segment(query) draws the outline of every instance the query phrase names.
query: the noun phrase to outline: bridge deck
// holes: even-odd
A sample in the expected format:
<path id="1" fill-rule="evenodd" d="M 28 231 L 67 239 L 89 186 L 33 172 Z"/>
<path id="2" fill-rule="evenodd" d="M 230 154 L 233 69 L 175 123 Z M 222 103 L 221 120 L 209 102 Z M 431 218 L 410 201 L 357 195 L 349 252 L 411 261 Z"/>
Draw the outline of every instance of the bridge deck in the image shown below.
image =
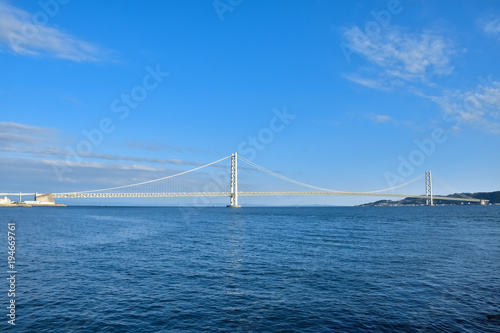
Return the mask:
<path id="1" fill-rule="evenodd" d="M 228 197 L 232 194 L 229 192 L 174 192 L 170 193 L 52 193 L 53 198 L 137 198 L 142 197 L 146 198 L 177 197 Z M 363 196 L 386 197 L 393 197 L 404 198 L 408 197 L 413 198 L 430 199 L 430 196 L 420 195 L 402 194 L 382 193 L 360 192 L 238 192 L 238 196 L 321 196 Z M 433 196 L 434 200 L 462 201 L 473 202 L 480 202 L 480 199 L 466 198 L 457 198 L 437 196 Z"/>

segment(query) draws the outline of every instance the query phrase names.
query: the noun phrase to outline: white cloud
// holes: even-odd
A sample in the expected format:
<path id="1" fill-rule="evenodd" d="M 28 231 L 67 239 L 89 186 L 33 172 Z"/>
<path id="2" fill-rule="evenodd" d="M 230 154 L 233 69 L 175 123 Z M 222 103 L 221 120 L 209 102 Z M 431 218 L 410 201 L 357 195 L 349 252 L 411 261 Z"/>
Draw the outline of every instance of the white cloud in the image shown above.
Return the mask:
<path id="1" fill-rule="evenodd" d="M 56 129 L 40 127 L 11 122 L 0 122 L 0 152 L 17 156 L 27 156 L 39 158 L 58 158 L 64 161 L 70 157 L 71 161 L 76 156 L 84 162 L 89 160 L 126 161 L 131 162 L 161 164 L 182 165 L 190 165 L 199 166 L 203 164 L 198 162 L 185 161 L 177 159 L 163 159 L 99 153 L 95 151 L 91 153 L 77 156 L 75 145 L 69 145 L 70 149 L 68 147 L 68 143 L 60 139 L 60 134 Z"/>
<path id="2" fill-rule="evenodd" d="M 384 83 L 379 80 L 375 80 L 371 79 L 363 78 L 357 75 L 350 74 L 346 74 L 342 76 L 348 80 L 355 83 L 362 85 L 366 87 L 379 90 L 386 91 L 390 90 L 390 88 L 383 85 L 383 84 Z"/>
<path id="3" fill-rule="evenodd" d="M 95 162 L 69 162 L 69 166 L 65 161 L 57 160 L 25 158 L 23 157 L 2 157 L 2 163 L 0 163 L 0 173 L 4 176 L 2 180 L 2 191 L 9 192 L 25 191 L 29 192 L 33 191 L 44 192 L 61 192 L 76 191 L 123 185 L 138 182 L 146 181 L 178 173 L 179 170 L 168 168 L 157 168 L 135 164 L 115 163 L 115 164 Z M 68 167 L 71 167 L 71 172 L 65 173 L 62 177 L 58 177 L 54 169 Z"/>
<path id="4" fill-rule="evenodd" d="M 482 26 L 483 31 L 489 34 L 496 34 L 496 35 L 500 34 L 500 19 L 498 18 L 491 18 L 493 19 L 485 20 L 481 20 L 480 22 L 481 28 Z"/>
<path id="5" fill-rule="evenodd" d="M 390 121 L 391 119 L 391 117 L 386 115 L 372 114 L 368 114 L 370 115 L 367 115 L 369 119 L 376 123 L 385 123 Z"/>
<path id="6" fill-rule="evenodd" d="M 51 141 L 56 137 L 57 131 L 49 128 L 45 128 L 10 122 L 0 122 L 0 142 L 2 143 L 0 147 L 4 149 L 17 149 L 21 145 L 26 145 L 32 147 L 44 142 Z"/>
<path id="7" fill-rule="evenodd" d="M 366 35 L 357 26 L 344 31 L 345 44 L 352 51 L 364 58 L 373 65 L 367 69 L 363 68 L 364 78 L 357 74 L 343 75 L 346 79 L 364 86 L 376 89 L 406 85 L 412 93 L 431 100 L 438 105 L 447 114 L 458 118 L 460 125 L 453 128 L 456 132 L 466 125 L 488 133 L 500 134 L 500 82 L 491 80 L 483 82 L 473 89 L 465 90 L 450 90 L 441 89 L 441 93 L 436 96 L 428 96 L 418 91 L 417 87 L 420 82 L 429 87 L 440 88 L 431 82 L 434 77 L 449 75 L 453 73 L 452 58 L 459 52 L 452 41 L 442 36 L 428 33 L 408 33 L 393 27 L 388 27 L 371 36 Z M 479 21 L 484 32 L 500 36 L 500 18 Z M 374 122 L 388 122 L 406 125 L 381 115 L 370 114 L 366 116 Z M 373 74 L 377 69 L 379 73 Z"/>
<path id="8" fill-rule="evenodd" d="M 357 26 L 344 31 L 344 39 L 348 48 L 365 58 L 371 63 L 376 65 L 382 69 L 383 78 L 398 78 L 407 81 L 414 81 L 427 82 L 434 76 L 450 75 L 453 71 L 453 67 L 451 63 L 452 56 L 457 53 L 453 43 L 444 37 L 428 33 L 407 33 L 395 28 L 389 28 L 382 29 L 379 33 L 370 36 L 361 31 Z"/>
<path id="9" fill-rule="evenodd" d="M 390 124 L 391 126 L 395 126 L 399 127 L 408 128 L 414 131 L 421 131 L 421 128 L 415 125 L 410 121 L 406 120 L 401 120 L 395 119 L 389 115 L 379 114 L 370 113 L 368 114 L 363 115 L 374 123 L 379 124 Z"/>
<path id="10" fill-rule="evenodd" d="M 12 51 L 21 55 L 30 55 L 34 56 L 43 55 L 80 62 L 87 61 L 97 61 L 105 59 L 105 52 L 95 45 L 77 38 L 47 25 L 33 24 L 41 17 L 45 17 L 49 22 L 51 17 L 40 9 L 39 15 L 33 15 L 23 10 L 13 6 L 2 0 L 0 0 L 0 45 L 4 44 Z"/>
<path id="11" fill-rule="evenodd" d="M 52 166 L 60 167 L 83 168 L 103 169 L 118 170 L 136 170 L 145 171 L 158 172 L 165 171 L 165 169 L 155 168 L 143 165 L 133 164 L 114 164 L 95 162 L 89 162 L 85 161 L 79 162 L 66 161 L 56 160 L 47 160 L 43 159 L 39 162 Z"/>
<path id="12" fill-rule="evenodd" d="M 500 134 L 500 81 L 491 81 L 479 85 L 474 89 L 463 91 L 456 90 L 454 91 L 447 91 L 441 96 L 426 97 L 430 99 L 440 106 L 445 113 L 459 117 L 460 121 L 464 124 L 470 125 L 477 129 L 494 134 Z"/>
<path id="13" fill-rule="evenodd" d="M 40 188 L 34 189 L 40 192 L 47 192 L 68 191 L 107 187 L 141 182 L 163 177 L 202 165 L 203 163 L 177 159 L 166 159 L 99 153 L 98 148 L 106 148 L 95 146 L 91 154 L 78 156 L 75 149 L 79 145 L 61 140 L 62 133 L 54 129 L 34 126 L 11 122 L 0 122 L 0 172 L 3 176 L 1 184 L 3 191 L 33 191 L 32 184 L 39 184 Z M 207 183 L 213 181 L 210 174 L 206 170 L 197 172 L 195 178 L 185 180 L 186 191 L 198 191 Z M 229 164 L 219 163 L 212 166 L 229 170 Z M 67 183 L 71 183 L 75 186 L 69 187 Z"/>
<path id="14" fill-rule="evenodd" d="M 173 145 L 162 142 L 146 141 L 134 141 L 130 142 L 127 142 L 124 144 L 126 147 L 140 150 L 152 151 L 154 152 L 172 150 L 178 152 L 200 152 L 200 149 L 197 148 L 183 147 Z"/>

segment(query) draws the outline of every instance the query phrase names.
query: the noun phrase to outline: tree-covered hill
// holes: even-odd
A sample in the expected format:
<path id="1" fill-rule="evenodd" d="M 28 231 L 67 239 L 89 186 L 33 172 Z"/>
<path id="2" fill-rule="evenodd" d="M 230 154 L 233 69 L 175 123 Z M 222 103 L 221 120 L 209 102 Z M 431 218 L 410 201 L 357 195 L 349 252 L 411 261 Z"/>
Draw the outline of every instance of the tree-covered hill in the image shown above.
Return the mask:
<path id="1" fill-rule="evenodd" d="M 447 197 L 460 198 L 472 198 L 479 199 L 488 200 L 490 204 L 500 204 L 500 191 L 493 192 L 464 193 L 457 193 L 445 196 Z M 406 198 L 397 201 L 389 200 L 381 200 L 365 204 L 359 206 L 395 206 L 418 205 L 425 205 L 427 199 L 413 198 Z M 435 205 L 452 205 L 473 204 L 477 205 L 479 203 L 464 201 L 451 201 L 435 199 L 433 201 Z"/>

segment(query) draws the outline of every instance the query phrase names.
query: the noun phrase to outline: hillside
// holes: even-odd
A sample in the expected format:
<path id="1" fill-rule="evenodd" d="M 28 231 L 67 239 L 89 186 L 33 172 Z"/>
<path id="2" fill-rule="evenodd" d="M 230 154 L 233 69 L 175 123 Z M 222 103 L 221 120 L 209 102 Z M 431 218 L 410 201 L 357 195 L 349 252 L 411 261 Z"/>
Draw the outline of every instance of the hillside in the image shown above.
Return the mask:
<path id="1" fill-rule="evenodd" d="M 404 198 L 404 199 L 395 201 L 391 200 L 381 200 L 373 202 L 360 205 L 358 206 L 406 206 L 425 205 L 426 200 L 417 198 Z M 449 195 L 442 197 L 466 198 L 468 197 L 478 199 L 489 200 L 489 204 L 500 204 L 500 191 L 493 192 L 464 193 L 457 193 Z M 433 201 L 435 205 L 454 205 L 471 204 L 478 205 L 478 203 L 470 203 L 466 201 L 451 201 L 435 199 Z"/>

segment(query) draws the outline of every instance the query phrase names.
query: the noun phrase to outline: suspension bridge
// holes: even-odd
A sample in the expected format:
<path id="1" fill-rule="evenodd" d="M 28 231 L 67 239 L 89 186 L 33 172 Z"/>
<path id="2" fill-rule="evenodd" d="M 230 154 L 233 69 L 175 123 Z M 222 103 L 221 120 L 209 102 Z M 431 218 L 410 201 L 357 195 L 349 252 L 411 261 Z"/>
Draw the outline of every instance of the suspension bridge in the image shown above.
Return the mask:
<path id="1" fill-rule="evenodd" d="M 466 197 L 465 198 L 434 196 L 432 192 L 432 183 L 431 172 L 427 171 L 422 175 L 403 184 L 389 188 L 376 191 L 356 192 L 341 191 L 323 188 L 311 185 L 289 178 L 270 170 L 234 153 L 216 161 L 185 171 L 159 178 L 130 184 L 94 190 L 40 194 L 36 193 L 0 193 L 0 196 L 19 196 L 19 203 L 25 195 L 35 195 L 35 201 L 54 202 L 54 199 L 66 199 L 81 198 L 85 199 L 98 198 L 168 198 L 191 197 L 229 197 L 229 207 L 239 207 L 239 197 L 260 196 L 356 196 L 379 197 L 412 198 L 425 199 L 427 205 L 433 205 L 435 199 L 451 201 L 471 202 L 485 204 L 484 200 Z M 244 171 L 259 171 L 271 177 L 293 185 L 299 189 L 292 191 L 288 190 L 278 191 L 271 189 L 264 191 L 249 190 L 240 192 L 238 182 L 238 160 L 245 163 Z M 425 195 L 385 193 L 410 184 L 425 177 Z M 209 180 L 200 191 L 200 181 L 190 176 L 210 167 L 217 167 L 221 169 L 210 174 L 205 172 L 204 176 Z M 223 172 L 221 162 L 230 159 L 230 167 L 229 172 Z"/>

